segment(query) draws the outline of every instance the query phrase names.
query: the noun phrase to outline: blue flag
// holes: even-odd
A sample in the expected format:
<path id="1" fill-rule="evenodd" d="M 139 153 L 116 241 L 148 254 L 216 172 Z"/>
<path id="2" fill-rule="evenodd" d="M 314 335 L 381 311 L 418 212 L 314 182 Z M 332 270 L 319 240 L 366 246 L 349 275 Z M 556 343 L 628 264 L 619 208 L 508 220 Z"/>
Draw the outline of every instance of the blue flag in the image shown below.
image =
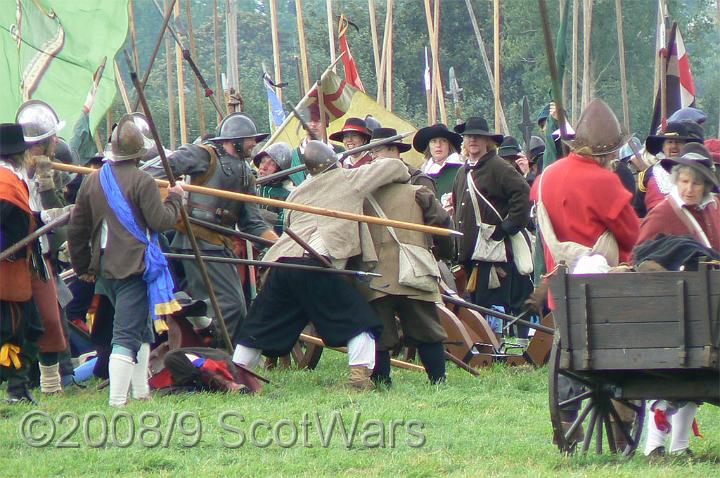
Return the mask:
<path id="1" fill-rule="evenodd" d="M 276 93 L 275 92 L 269 77 L 265 74 L 264 78 L 264 82 L 267 92 L 269 112 L 269 122 L 271 130 L 273 131 L 283 123 L 286 117 L 286 114 L 280 101 Z"/>

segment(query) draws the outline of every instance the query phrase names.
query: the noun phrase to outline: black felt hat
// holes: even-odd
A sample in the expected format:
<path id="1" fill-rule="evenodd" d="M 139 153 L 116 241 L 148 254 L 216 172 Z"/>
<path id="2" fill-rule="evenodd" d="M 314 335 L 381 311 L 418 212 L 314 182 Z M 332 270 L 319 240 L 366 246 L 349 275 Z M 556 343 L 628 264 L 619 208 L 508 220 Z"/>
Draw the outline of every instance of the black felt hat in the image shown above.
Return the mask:
<path id="1" fill-rule="evenodd" d="M 646 149 L 651 154 L 656 155 L 662 151 L 663 142 L 667 140 L 680 140 L 688 142 L 697 142 L 702 143 L 704 140 L 704 132 L 702 126 L 695 122 L 691 121 L 679 121 L 677 122 L 668 122 L 665 132 L 655 135 L 648 136 L 645 143 Z"/>
<path id="2" fill-rule="evenodd" d="M 392 128 L 381 127 L 373 130 L 372 135 L 371 142 L 374 141 L 392 137 L 398 134 L 396 129 Z M 386 146 L 393 146 L 397 147 L 401 154 L 411 149 L 411 145 L 396 140 L 392 142 L 383 144 Z"/>
<path id="3" fill-rule="evenodd" d="M 476 135 L 490 137 L 499 145 L 503 142 L 504 136 L 501 134 L 496 134 L 489 131 L 487 120 L 482 117 L 469 117 L 465 123 L 455 126 L 454 130 L 458 133 L 464 135 Z"/>
<path id="4" fill-rule="evenodd" d="M 25 142 L 21 125 L 14 123 L 4 123 L 0 125 L 0 155 L 8 155 L 20 153 L 28 149 L 30 145 Z"/>
<path id="5" fill-rule="evenodd" d="M 661 161 L 661 166 L 668 171 L 675 165 L 682 165 L 691 167 L 698 172 L 713 185 L 713 192 L 720 192 L 720 182 L 715 172 L 716 168 L 713 162 L 711 154 L 704 145 L 696 142 L 691 142 L 684 145 L 679 157 L 673 158 L 666 158 Z"/>
<path id="6" fill-rule="evenodd" d="M 449 130 L 445 124 L 441 123 L 438 123 L 434 125 L 422 128 L 418 130 L 413 139 L 413 148 L 419 152 L 423 153 L 427 150 L 430 140 L 438 137 L 447 139 L 455 148 L 459 153 L 462 143 L 462 137 L 458 134 Z"/>
<path id="7" fill-rule="evenodd" d="M 510 157 L 515 157 L 519 155 L 521 151 L 521 149 L 517 140 L 517 139 L 512 136 L 505 136 L 502 143 L 498 148 L 498 155 L 503 158 Z"/>

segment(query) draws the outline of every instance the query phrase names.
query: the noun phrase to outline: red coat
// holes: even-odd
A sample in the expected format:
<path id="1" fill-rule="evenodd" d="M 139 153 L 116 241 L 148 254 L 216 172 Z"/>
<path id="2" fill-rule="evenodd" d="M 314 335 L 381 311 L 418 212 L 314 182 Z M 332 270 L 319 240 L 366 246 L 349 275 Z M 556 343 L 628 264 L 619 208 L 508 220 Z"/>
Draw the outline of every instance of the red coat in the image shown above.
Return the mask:
<path id="1" fill-rule="evenodd" d="M 559 241 L 571 241 L 591 247 L 606 229 L 610 229 L 617 241 L 619 248 L 619 257 L 621 262 L 628 261 L 639 234 L 639 220 L 631 204 L 632 196 L 623 186 L 617 175 L 599 165 L 594 159 L 571 153 L 568 157 L 561 159 L 546 169 L 534 183 L 531 192 L 531 199 L 537 202 L 538 190 L 542 177 L 543 202 L 550 218 L 556 235 Z M 556 264 L 546 246 L 545 257 L 548 271 L 552 271 Z"/>
<path id="2" fill-rule="evenodd" d="M 700 236 L 680 216 L 672 202 L 676 199 L 669 195 L 665 200 L 652 209 L 644 219 L 641 226 L 638 244 L 655 238 L 658 234 L 681 235 L 690 235 L 700 242 L 704 243 Z M 692 207 L 688 208 L 704 231 L 713 249 L 720 251 L 720 200 L 716 197 L 713 202 L 702 209 Z"/>

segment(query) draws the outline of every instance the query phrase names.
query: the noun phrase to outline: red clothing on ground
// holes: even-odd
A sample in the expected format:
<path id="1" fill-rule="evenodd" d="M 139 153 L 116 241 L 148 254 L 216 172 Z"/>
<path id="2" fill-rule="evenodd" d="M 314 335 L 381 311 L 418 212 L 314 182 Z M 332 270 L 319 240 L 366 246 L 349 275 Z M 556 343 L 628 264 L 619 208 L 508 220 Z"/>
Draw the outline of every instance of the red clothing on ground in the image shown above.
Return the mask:
<path id="1" fill-rule="evenodd" d="M 665 200 L 650 211 L 643 221 L 640 230 L 640 234 L 638 238 L 638 244 L 654 239 L 658 234 L 679 235 L 691 235 L 699 242 L 704 244 L 703 240 L 696 232 L 694 228 L 690 228 L 674 208 L 672 202 L 676 199 L 669 195 Z M 713 202 L 702 209 L 683 206 L 690 211 L 705 233 L 713 249 L 720 251 L 720 200 L 716 197 Z"/>
<path id="2" fill-rule="evenodd" d="M 605 230 L 609 229 L 614 235 L 619 247 L 619 258 L 621 262 L 628 261 L 639 234 L 639 220 L 631 204 L 632 196 L 623 186 L 617 175 L 599 165 L 594 159 L 572 153 L 567 157 L 559 160 L 543 171 L 542 175 L 534 182 L 531 192 L 531 199 L 537 203 L 539 186 L 542 179 L 542 190 L 543 202 L 550 218 L 558 241 L 570 241 L 592 247 Z M 544 252 L 548 271 L 552 271 L 556 264 L 546 246 Z"/>

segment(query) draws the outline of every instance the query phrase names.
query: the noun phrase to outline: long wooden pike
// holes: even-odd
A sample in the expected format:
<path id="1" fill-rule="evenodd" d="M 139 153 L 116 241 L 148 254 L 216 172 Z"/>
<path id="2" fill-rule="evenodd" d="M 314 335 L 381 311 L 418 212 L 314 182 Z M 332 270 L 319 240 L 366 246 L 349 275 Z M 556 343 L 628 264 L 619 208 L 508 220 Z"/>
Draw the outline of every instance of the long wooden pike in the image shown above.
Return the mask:
<path id="1" fill-rule="evenodd" d="M 335 350 L 340 352 L 347 353 L 347 347 L 327 347 L 324 342 L 321 338 L 301 333 L 299 339 L 304 342 Z M 400 368 L 422 372 L 425 372 L 425 368 L 421 366 L 407 362 L 391 358 L 391 365 Z"/>
<path id="2" fill-rule="evenodd" d="M 225 321 L 211 282 L 191 225 L 188 214 L 184 207 L 180 208 L 181 217 L 197 263 L 198 268 L 205 284 L 212 307 L 228 352 L 232 354 L 233 348 Z M 132 82 L 135 87 L 146 118 L 165 171 L 165 173 L 169 180 L 165 182 L 171 186 L 175 186 L 175 178 L 165 152 L 150 109 L 146 100 L 143 90 L 136 73 L 133 69 L 126 50 L 125 53 Z"/>
<path id="3" fill-rule="evenodd" d="M 50 232 L 56 228 L 62 226 L 68 222 L 70 218 L 70 213 L 67 212 L 51 222 L 46 224 L 19 241 L 0 252 L 0 261 L 4 260 L 26 247 L 31 242 Z"/>
<path id="4" fill-rule="evenodd" d="M 186 191 L 215 196 L 238 201 L 277 207 L 341 219 L 393 227 L 443 236 L 462 236 L 460 232 L 454 230 L 425 225 L 393 220 L 336 210 L 301 204 L 252 195 L 194 185 L 186 184 L 182 187 Z M 55 162 L 51 166 L 57 170 L 85 174 L 92 174 L 96 169 Z M 155 179 L 156 183 L 162 187 L 167 187 L 169 183 L 165 180 Z"/>

